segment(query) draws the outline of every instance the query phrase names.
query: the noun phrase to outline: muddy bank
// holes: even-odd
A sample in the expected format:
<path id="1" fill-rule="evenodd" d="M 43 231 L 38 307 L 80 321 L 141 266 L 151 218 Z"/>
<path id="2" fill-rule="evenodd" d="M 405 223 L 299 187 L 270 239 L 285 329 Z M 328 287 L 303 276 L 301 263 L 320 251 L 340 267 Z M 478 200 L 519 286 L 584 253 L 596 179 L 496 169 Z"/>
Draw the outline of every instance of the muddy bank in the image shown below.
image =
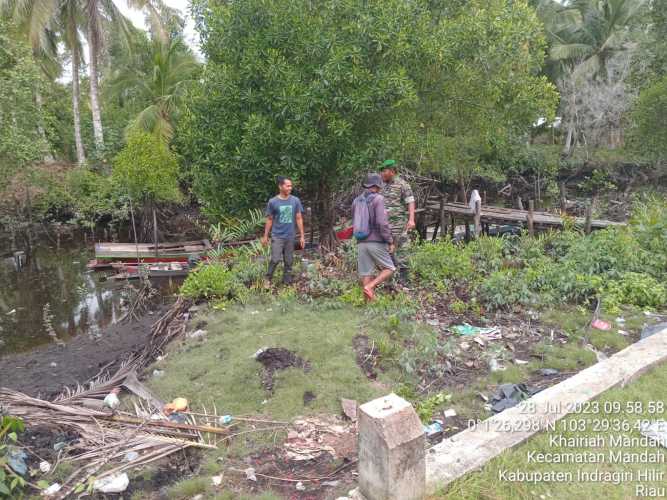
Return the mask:
<path id="1" fill-rule="evenodd" d="M 0 385 L 34 396 L 39 395 L 47 399 L 62 391 L 65 386 L 71 387 L 84 382 L 98 374 L 102 368 L 109 364 L 126 359 L 130 353 L 143 347 L 150 334 L 151 326 L 167 308 L 167 305 L 160 305 L 155 310 L 148 313 L 138 320 L 119 324 L 113 324 L 102 330 L 98 336 L 78 335 L 62 346 L 53 343 L 35 348 L 29 352 L 0 356 Z"/>

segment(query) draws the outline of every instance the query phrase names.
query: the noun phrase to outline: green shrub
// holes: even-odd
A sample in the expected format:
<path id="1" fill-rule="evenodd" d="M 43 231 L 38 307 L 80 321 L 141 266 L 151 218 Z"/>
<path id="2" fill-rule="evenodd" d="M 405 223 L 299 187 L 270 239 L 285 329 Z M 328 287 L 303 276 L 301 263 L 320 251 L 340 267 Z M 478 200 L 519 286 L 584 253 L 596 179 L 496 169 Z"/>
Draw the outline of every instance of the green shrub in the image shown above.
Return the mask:
<path id="1" fill-rule="evenodd" d="M 603 304 L 608 311 L 614 313 L 618 312 L 620 305 L 631 305 L 640 307 L 659 308 L 667 305 L 667 288 L 650 275 L 631 272 L 623 274 L 620 279 L 608 282 L 603 286 L 602 291 Z"/>
<path id="2" fill-rule="evenodd" d="M 483 301 L 492 309 L 507 308 L 517 304 L 528 304 L 532 302 L 533 298 L 527 284 L 523 273 L 514 269 L 495 271 L 482 282 L 479 288 L 479 293 Z"/>
<path id="3" fill-rule="evenodd" d="M 194 299 L 198 299 L 203 298 L 207 299 L 240 300 L 245 298 L 249 292 L 247 288 L 239 280 L 236 274 L 231 271 L 225 264 L 219 263 L 205 263 L 198 266 L 194 271 L 190 273 L 181 287 L 180 291 L 185 296 Z"/>
<path id="4" fill-rule="evenodd" d="M 445 289 L 448 281 L 472 279 L 474 271 L 470 248 L 454 244 L 451 240 L 447 239 L 434 244 L 425 244 L 418 247 L 410 259 L 410 265 L 413 275 L 424 285 L 434 286 L 441 291 Z"/>
<path id="5" fill-rule="evenodd" d="M 500 270 L 503 264 L 504 258 L 503 252 L 505 247 L 505 238 L 495 238 L 483 236 L 473 241 L 469 245 L 469 249 L 476 271 L 481 273 L 488 274 Z"/>

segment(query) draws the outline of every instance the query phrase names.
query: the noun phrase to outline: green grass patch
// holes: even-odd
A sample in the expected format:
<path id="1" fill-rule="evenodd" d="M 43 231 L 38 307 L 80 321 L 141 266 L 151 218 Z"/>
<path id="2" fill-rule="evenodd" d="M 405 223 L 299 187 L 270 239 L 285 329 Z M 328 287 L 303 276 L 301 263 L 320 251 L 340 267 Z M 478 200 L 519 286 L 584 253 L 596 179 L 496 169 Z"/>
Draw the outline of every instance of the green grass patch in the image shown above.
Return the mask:
<path id="1" fill-rule="evenodd" d="M 543 432 L 513 450 L 509 450 L 488 463 L 480 472 L 471 473 L 451 484 L 433 498 L 454 499 L 511 499 L 554 498 L 558 499 L 575 498 L 604 498 L 608 500 L 618 500 L 637 497 L 636 485 L 651 487 L 665 487 L 664 479 L 656 481 L 638 480 L 639 471 L 653 470 L 667 474 L 667 466 L 663 463 L 612 463 L 615 457 L 610 457 L 610 452 L 637 453 L 646 452 L 667 455 L 667 449 L 657 446 L 642 447 L 638 446 L 617 447 L 610 439 L 625 435 L 632 437 L 641 437 L 636 427 L 640 420 L 654 420 L 665 417 L 665 411 L 651 412 L 650 403 L 667 402 L 667 367 L 663 364 L 624 388 L 609 391 L 595 401 L 599 407 L 591 407 L 591 412 L 570 415 L 556 424 L 556 431 Z M 538 463 L 529 460 L 529 452 L 562 454 L 588 452 L 601 453 L 604 458 L 596 463 L 575 464 L 571 463 Z M 503 471 L 520 471 L 530 473 L 555 471 L 572 474 L 572 480 L 562 481 L 515 482 L 503 479 Z M 603 447 L 557 447 L 550 442 L 551 436 L 560 435 L 567 438 L 600 435 L 604 441 Z M 594 470 L 613 472 L 630 472 L 632 477 L 618 483 L 581 480 L 577 475 L 579 470 L 589 473 Z M 581 424 L 583 431 L 569 429 L 578 429 Z M 610 431 L 605 426 L 612 426 Z"/>
<path id="2" fill-rule="evenodd" d="M 165 371 L 163 376 L 151 380 L 150 385 L 162 398 L 169 400 L 175 397 L 186 397 L 194 408 L 205 406 L 211 410 L 214 402 L 219 414 L 266 414 L 278 419 L 288 419 L 297 415 L 325 412 L 340 413 L 340 397 L 367 401 L 386 392 L 370 382 L 358 367 L 352 340 L 360 331 L 365 320 L 364 315 L 350 305 L 334 310 L 324 310 L 294 303 L 286 307 L 262 304 L 250 305 L 246 307 L 234 306 L 225 311 L 214 311 L 196 319 L 208 321 L 206 342 L 188 341 L 183 345 L 172 348 L 167 358 L 154 366 Z M 254 352 L 265 347 L 280 347 L 288 349 L 310 363 L 311 369 L 307 373 L 297 367 L 274 373 L 274 394 L 265 391 L 260 382 L 263 366 L 253 358 Z M 308 406 L 304 405 L 303 397 L 306 390 L 314 393 L 316 397 Z"/>

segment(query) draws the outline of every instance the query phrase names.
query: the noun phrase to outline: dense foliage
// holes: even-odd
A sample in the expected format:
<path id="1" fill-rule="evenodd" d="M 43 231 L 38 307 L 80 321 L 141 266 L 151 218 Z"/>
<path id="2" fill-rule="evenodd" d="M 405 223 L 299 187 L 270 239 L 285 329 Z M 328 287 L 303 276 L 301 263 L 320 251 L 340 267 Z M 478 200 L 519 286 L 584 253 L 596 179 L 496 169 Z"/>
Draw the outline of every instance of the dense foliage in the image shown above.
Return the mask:
<path id="1" fill-rule="evenodd" d="M 447 240 L 436 244 L 421 246 L 412 258 L 413 273 L 420 284 L 443 291 L 459 288 L 468 290 L 483 304 L 491 309 L 511 307 L 519 305 L 553 305 L 565 302 L 577 304 L 594 304 L 599 298 L 603 308 L 611 312 L 617 311 L 620 305 L 632 305 L 640 307 L 661 308 L 667 306 L 667 288 L 664 284 L 667 273 L 667 258 L 665 221 L 667 217 L 667 206 L 663 200 L 652 200 L 637 209 L 631 224 L 626 227 L 613 227 L 584 236 L 572 230 L 545 233 L 536 238 L 527 236 L 498 239 L 481 238 L 464 247 Z"/>

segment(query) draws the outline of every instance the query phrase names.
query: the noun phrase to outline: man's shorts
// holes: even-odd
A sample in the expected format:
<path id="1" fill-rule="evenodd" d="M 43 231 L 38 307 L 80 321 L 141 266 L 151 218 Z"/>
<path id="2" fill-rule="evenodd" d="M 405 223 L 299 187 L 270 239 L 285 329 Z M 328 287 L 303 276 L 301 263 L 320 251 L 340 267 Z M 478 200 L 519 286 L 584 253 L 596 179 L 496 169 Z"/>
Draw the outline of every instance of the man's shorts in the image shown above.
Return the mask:
<path id="1" fill-rule="evenodd" d="M 377 267 L 381 270 L 389 269 L 394 271 L 395 267 L 388 249 L 388 244 L 377 242 L 362 242 L 358 244 L 358 273 L 360 277 L 365 277 L 373 275 Z"/>

